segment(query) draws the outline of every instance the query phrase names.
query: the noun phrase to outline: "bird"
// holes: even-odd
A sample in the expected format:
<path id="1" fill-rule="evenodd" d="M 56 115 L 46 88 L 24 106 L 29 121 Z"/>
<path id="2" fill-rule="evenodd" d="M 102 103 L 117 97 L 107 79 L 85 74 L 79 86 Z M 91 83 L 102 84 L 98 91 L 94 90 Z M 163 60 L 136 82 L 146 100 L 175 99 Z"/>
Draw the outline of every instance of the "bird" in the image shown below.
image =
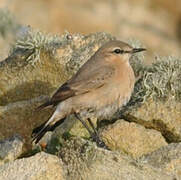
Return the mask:
<path id="1" fill-rule="evenodd" d="M 58 88 L 58 89 L 49 100 L 44 103 L 36 109 L 41 110 L 47 107 L 54 107 L 55 110 L 49 119 L 38 127 L 33 130 L 32 135 L 32 140 L 36 145 L 48 130 L 49 131 L 57 124 L 61 124 L 61 122 L 65 121 L 66 117 L 72 114 L 82 123 L 89 133 L 92 139 L 96 142 L 98 146 L 102 147 L 106 147 L 104 143 L 100 138 L 98 134 L 97 130 L 94 126 L 91 120 L 92 117 L 95 117 L 99 120 L 105 119 L 109 119 L 130 100 L 130 98 L 134 89 L 135 79 L 135 75 L 133 70 L 129 62 L 129 60 L 133 54 L 147 50 L 144 48 L 134 48 L 130 45 L 122 41 L 118 40 L 112 40 L 107 42 L 100 47 L 91 58 L 84 63 L 80 68 L 75 75 L 74 75 L 66 82 Z M 87 122 L 89 125 L 88 127 Z"/>

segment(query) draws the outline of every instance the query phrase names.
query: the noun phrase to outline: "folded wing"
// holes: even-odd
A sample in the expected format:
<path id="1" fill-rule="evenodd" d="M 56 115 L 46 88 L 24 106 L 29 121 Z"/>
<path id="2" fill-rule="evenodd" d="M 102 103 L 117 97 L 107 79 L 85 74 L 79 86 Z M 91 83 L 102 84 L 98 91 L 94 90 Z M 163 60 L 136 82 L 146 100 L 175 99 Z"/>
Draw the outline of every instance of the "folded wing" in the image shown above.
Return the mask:
<path id="1" fill-rule="evenodd" d="M 98 67 L 88 71 L 82 71 L 82 70 L 79 72 L 68 81 L 61 86 L 55 93 L 50 100 L 38 107 L 38 109 L 41 109 L 47 106 L 53 105 L 54 106 L 55 106 L 60 102 L 65 100 L 71 97 L 87 93 L 103 86 L 107 83 L 114 73 L 114 68 L 108 67 L 109 66 L 104 66 L 100 68 Z"/>

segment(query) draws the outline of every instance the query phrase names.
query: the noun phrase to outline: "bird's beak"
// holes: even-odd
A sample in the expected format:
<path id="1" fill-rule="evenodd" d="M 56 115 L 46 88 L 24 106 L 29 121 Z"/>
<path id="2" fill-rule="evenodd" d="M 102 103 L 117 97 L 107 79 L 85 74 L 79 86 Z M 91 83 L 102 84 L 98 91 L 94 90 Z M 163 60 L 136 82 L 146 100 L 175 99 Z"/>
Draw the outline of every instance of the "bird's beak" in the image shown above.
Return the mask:
<path id="1" fill-rule="evenodd" d="M 132 52 L 133 54 L 138 52 L 145 51 L 147 50 L 144 48 L 133 48 Z"/>

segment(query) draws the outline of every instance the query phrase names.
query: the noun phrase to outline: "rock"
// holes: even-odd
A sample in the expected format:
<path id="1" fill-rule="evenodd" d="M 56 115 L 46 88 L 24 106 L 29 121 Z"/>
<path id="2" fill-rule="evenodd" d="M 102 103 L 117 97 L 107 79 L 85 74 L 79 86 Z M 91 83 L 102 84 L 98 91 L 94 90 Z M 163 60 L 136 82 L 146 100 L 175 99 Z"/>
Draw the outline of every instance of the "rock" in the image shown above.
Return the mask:
<path id="1" fill-rule="evenodd" d="M 22 139 L 19 135 L 14 135 L 14 136 L 9 138 L 2 141 L 0 141 L 0 165 L 1 165 L 8 162 L 12 161 L 18 158 L 23 152 L 23 145 L 24 143 Z"/>
<path id="2" fill-rule="evenodd" d="M 159 149 L 151 153 L 140 158 L 140 160 L 144 163 L 148 164 L 152 166 L 162 170 L 163 171 L 171 173 L 176 174 L 177 178 L 180 179 L 181 179 L 181 143 L 172 143 L 167 146 L 162 147 Z"/>
<path id="3" fill-rule="evenodd" d="M 154 151 L 163 146 L 166 146 L 167 144 L 161 133 L 155 130 L 151 129 L 147 129 L 144 127 L 138 124 L 134 123 L 130 123 L 123 120 L 117 120 L 114 124 L 110 125 L 103 129 L 103 130 L 100 134 L 103 140 L 106 144 L 111 150 L 117 150 L 125 152 L 125 153 L 130 155 L 135 158 L 137 158 L 145 154 L 147 154 Z"/>
<path id="4" fill-rule="evenodd" d="M 65 180 L 65 179 L 62 162 L 60 159 L 53 155 L 50 155 L 43 152 L 41 152 L 32 157 L 20 159 L 16 160 L 17 161 L 7 163 L 1 166 L 0 167 L 0 179 L 5 180 L 41 180 L 45 179 L 49 180 L 54 179 L 61 180 Z"/>
<path id="5" fill-rule="evenodd" d="M 62 159 L 65 167 L 67 170 L 67 180 L 76 180 L 80 179 L 93 180 L 91 179 L 97 180 L 101 179 L 108 180 L 119 180 L 117 179 L 125 180 L 129 179 L 130 180 L 157 180 L 157 179 L 161 180 L 165 180 L 165 179 L 169 180 L 174 179 L 174 175 L 171 175 L 165 172 L 158 170 L 153 167 L 148 165 L 142 164 L 132 159 L 126 155 L 120 152 L 110 151 L 105 150 L 97 147 L 84 140 L 76 138 L 73 139 L 66 142 L 61 150 L 60 149 L 59 155 Z"/>
<path id="6" fill-rule="evenodd" d="M 180 142 L 181 140 L 181 120 L 180 122 L 181 116 L 181 110 L 180 112 L 181 107 L 181 103 L 171 98 L 165 101 L 156 100 L 153 98 L 149 98 L 142 104 L 139 107 L 133 108 L 126 112 L 125 115 L 127 120 L 138 123 L 146 127 L 147 128 L 152 128 L 157 130 L 160 131 L 165 138 L 168 142 Z"/>
<path id="7" fill-rule="evenodd" d="M 29 148 L 31 143 L 31 137 L 32 129 L 35 128 L 36 124 L 37 124 L 36 120 L 42 120 L 48 117 L 52 111 L 51 109 L 44 110 L 43 112 L 36 112 L 35 110 L 38 104 L 39 104 L 47 99 L 47 96 L 42 96 L 38 98 L 34 98 L 30 100 L 21 101 L 12 103 L 10 103 L 6 106 L 0 106 L 0 135 L 1 139 L 3 139 L 15 133 L 15 132 L 21 135 L 25 140 L 25 146 Z"/>

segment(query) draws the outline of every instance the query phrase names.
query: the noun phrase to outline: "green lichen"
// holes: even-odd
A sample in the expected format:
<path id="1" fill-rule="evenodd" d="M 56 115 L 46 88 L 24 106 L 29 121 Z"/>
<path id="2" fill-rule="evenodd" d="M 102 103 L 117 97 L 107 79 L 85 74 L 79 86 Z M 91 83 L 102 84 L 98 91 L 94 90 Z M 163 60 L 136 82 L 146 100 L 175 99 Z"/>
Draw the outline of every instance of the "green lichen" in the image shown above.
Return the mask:
<path id="1" fill-rule="evenodd" d="M 11 51 L 15 51 L 17 49 L 25 49 L 34 50 L 34 53 L 25 60 L 29 62 L 29 63 L 33 65 L 41 59 L 40 56 L 42 51 L 44 51 L 48 53 L 53 56 L 55 52 L 55 50 L 61 46 L 62 44 L 62 39 L 57 35 L 53 35 L 44 33 L 38 30 L 33 30 L 33 29 L 29 27 L 24 27 L 26 28 L 21 30 L 23 31 L 19 33 L 21 34 L 22 32 L 22 35 L 18 37 L 14 45 L 13 46 Z"/>
<path id="2" fill-rule="evenodd" d="M 164 99 L 169 97 L 167 96 L 171 96 L 176 99 L 180 101 L 181 99 L 181 60 L 178 58 L 170 56 L 168 57 L 158 57 L 160 56 L 156 57 L 155 56 L 156 62 L 151 65 L 151 66 L 147 68 L 147 72 L 145 73 L 144 74 L 144 88 L 146 89 L 147 93 L 147 95 L 154 96 L 160 99 Z"/>
<path id="3" fill-rule="evenodd" d="M 56 154 L 59 150 L 60 152 L 61 146 L 62 148 L 62 143 L 60 141 L 57 137 L 53 137 L 55 138 L 52 138 L 50 142 L 48 144 L 46 150 L 46 152 L 52 154 Z"/>
<path id="4" fill-rule="evenodd" d="M 171 97 L 178 101 L 181 101 L 181 60 L 178 58 L 170 56 L 168 57 L 162 57 L 156 56 L 155 58 L 155 62 L 152 64 L 147 66 L 138 64 L 132 68 L 136 71 L 140 70 L 141 77 L 136 84 L 135 87 L 134 94 L 133 92 L 132 98 L 129 104 L 135 105 L 139 102 L 144 102 L 150 97 L 155 99 L 156 100 L 165 100 Z"/>

